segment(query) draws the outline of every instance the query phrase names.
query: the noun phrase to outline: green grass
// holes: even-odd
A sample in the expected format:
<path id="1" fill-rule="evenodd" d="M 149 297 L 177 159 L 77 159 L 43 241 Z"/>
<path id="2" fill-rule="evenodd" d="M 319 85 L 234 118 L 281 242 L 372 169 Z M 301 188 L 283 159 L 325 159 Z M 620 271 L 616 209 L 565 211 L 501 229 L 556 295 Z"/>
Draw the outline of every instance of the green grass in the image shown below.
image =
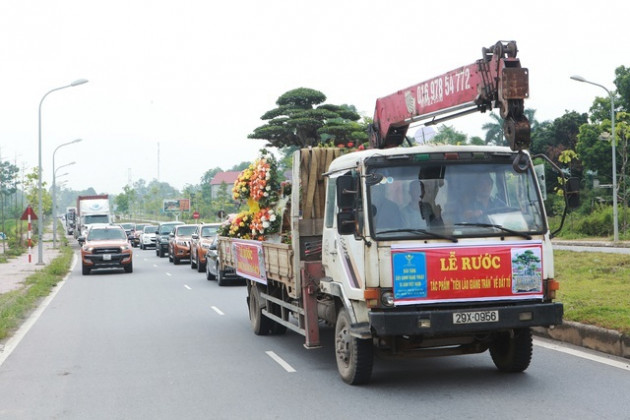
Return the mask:
<path id="1" fill-rule="evenodd" d="M 630 255 L 602 253 L 588 253 L 565 251 L 554 251 L 556 279 L 560 282 L 560 289 L 557 294 L 557 301 L 564 303 L 564 319 L 614 330 L 630 334 Z"/>
<path id="2" fill-rule="evenodd" d="M 49 295 L 53 287 L 66 276 L 69 270 L 73 255 L 73 250 L 67 246 L 62 246 L 60 250 L 60 255 L 49 263 L 50 264 L 27 278 L 25 282 L 25 286 L 19 289 L 5 293 L 0 294 L 0 340 L 5 338 L 12 333 L 39 303 L 41 299 Z"/>

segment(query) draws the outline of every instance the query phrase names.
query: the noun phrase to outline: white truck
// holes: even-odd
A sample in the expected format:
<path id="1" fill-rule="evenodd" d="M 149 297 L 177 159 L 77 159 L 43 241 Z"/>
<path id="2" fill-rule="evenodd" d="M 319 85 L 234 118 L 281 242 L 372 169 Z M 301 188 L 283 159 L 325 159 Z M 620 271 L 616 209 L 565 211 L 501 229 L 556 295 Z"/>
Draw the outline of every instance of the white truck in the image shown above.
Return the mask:
<path id="1" fill-rule="evenodd" d="M 521 372 L 529 366 L 532 354 L 532 326 L 552 326 L 562 322 L 563 304 L 553 302 L 559 284 L 554 278 L 553 250 L 548 222 L 532 160 L 525 148 L 529 145 L 529 123 L 518 110 L 528 90 L 510 85 L 524 83 L 513 71 L 506 79 L 491 72 L 468 88 L 476 93 L 484 90 L 487 100 L 472 94 L 472 106 L 505 106 L 506 134 L 512 147 L 429 145 L 393 148 L 405 138 L 406 125 L 417 116 L 438 113 L 421 108 L 432 101 L 421 97 L 434 83 L 429 81 L 378 100 L 370 149 L 344 154 L 337 149 L 323 148 L 303 149 L 294 153 L 292 195 L 289 209 L 291 244 L 220 237 L 218 241 L 219 269 L 247 278 L 247 300 L 252 329 L 256 335 L 281 334 L 289 329 L 305 336 L 305 348 L 321 347 L 319 330 L 327 325 L 334 325 L 334 348 L 339 374 L 349 385 L 369 382 L 375 353 L 398 357 L 421 357 L 488 352 L 499 371 Z M 470 82 L 483 68 L 518 67 L 514 61 L 515 47 L 499 44 L 466 74 Z M 438 109 L 454 109 L 450 102 Z M 508 93 L 509 99 L 501 98 L 499 92 Z M 449 80 L 447 75 L 433 80 Z"/>
<path id="2" fill-rule="evenodd" d="M 109 201 L 109 197 L 106 193 L 101 195 L 81 196 L 77 196 L 77 202 L 76 227 L 73 235 L 81 242 L 80 238 L 85 237 L 89 225 L 96 223 L 111 223 L 111 218 Z"/>

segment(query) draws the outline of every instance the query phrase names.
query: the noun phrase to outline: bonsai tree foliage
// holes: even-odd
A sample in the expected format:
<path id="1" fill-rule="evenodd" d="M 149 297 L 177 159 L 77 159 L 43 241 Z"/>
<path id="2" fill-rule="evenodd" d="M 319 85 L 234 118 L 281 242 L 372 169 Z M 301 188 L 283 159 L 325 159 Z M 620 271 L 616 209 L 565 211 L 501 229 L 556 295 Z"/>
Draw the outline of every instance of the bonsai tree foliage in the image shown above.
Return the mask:
<path id="1" fill-rule="evenodd" d="M 251 139 L 263 139 L 269 142 L 267 146 L 281 148 L 285 147 L 296 146 L 300 148 L 319 145 L 332 142 L 336 145 L 348 145 L 359 144 L 367 141 L 367 126 L 358 122 L 361 118 L 354 106 L 346 105 L 323 104 L 326 100 L 326 96 L 321 92 L 308 88 L 298 88 L 289 91 L 280 96 L 276 102 L 277 108 L 268 111 L 260 118 L 268 123 L 257 128 L 247 137 Z"/>

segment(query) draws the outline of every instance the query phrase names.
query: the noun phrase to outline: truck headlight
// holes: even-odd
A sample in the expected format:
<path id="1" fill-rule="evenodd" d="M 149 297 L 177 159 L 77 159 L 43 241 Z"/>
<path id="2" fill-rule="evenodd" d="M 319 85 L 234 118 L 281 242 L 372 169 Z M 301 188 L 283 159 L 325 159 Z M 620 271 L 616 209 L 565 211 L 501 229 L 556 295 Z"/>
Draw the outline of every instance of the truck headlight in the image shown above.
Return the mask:
<path id="1" fill-rule="evenodd" d="M 394 297 L 393 292 L 389 291 L 385 291 L 381 296 L 381 303 L 385 306 L 389 307 L 393 307 L 394 305 Z"/>

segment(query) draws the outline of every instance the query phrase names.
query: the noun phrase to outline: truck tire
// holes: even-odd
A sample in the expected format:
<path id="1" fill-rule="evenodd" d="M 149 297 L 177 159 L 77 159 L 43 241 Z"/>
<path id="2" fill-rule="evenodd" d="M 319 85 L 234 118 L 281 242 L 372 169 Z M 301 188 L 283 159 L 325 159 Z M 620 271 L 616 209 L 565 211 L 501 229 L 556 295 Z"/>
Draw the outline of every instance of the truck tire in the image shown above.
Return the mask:
<path id="1" fill-rule="evenodd" d="M 197 271 L 200 272 L 200 273 L 205 271 L 205 269 L 206 263 L 202 264 L 199 260 L 198 258 L 196 262 L 197 267 Z"/>
<path id="2" fill-rule="evenodd" d="M 262 299 L 260 295 L 260 292 L 255 284 L 250 289 L 249 300 L 248 298 L 250 320 L 253 332 L 257 335 L 267 335 L 270 333 L 272 326 L 272 320 L 266 317 L 262 313 L 262 309 L 266 308 L 262 303 Z"/>
<path id="3" fill-rule="evenodd" d="M 90 268 L 85 266 L 86 265 L 82 265 L 82 275 L 89 275 L 91 270 Z"/>
<path id="4" fill-rule="evenodd" d="M 173 261 L 174 265 L 179 265 L 180 263 L 180 259 L 174 256 L 172 258 L 172 263 Z"/>
<path id="5" fill-rule="evenodd" d="M 344 382 L 353 385 L 365 384 L 369 382 L 371 376 L 373 364 L 373 345 L 371 340 L 361 339 L 351 336 L 350 331 L 351 325 L 350 318 L 345 308 L 341 308 L 338 314 L 335 329 L 335 348 L 338 371 Z"/>
<path id="6" fill-rule="evenodd" d="M 124 271 L 127 273 L 132 273 L 133 271 L 133 263 L 130 263 L 124 266 Z"/>
<path id="7" fill-rule="evenodd" d="M 531 328 L 520 328 L 505 332 L 497 333 L 494 338 L 489 348 L 492 359 L 498 370 L 502 372 L 507 372 L 516 373 L 525 371 L 530 365 L 533 349 Z"/>

